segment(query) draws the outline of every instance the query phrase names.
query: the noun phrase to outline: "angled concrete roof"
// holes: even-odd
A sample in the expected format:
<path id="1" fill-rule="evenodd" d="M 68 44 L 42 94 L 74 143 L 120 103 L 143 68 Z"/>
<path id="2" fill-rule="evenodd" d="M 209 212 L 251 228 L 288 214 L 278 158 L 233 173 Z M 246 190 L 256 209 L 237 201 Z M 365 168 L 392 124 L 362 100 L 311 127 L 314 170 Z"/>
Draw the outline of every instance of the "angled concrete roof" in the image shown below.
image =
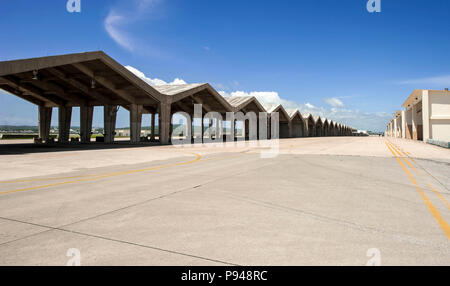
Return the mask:
<path id="1" fill-rule="evenodd" d="M 276 109 L 280 106 L 282 105 L 280 104 L 263 104 L 263 106 L 268 113 L 271 113 L 275 111 L 275 109 Z"/>
<path id="2" fill-rule="evenodd" d="M 147 105 L 154 105 L 161 101 L 161 95 L 158 91 L 101 51 L 34 58 L 0 62 L 0 88 L 17 96 L 36 104 L 49 106 L 68 105 L 78 106 L 84 104 L 98 105 L 107 104 L 127 105 L 133 103 Z"/>
<path id="3" fill-rule="evenodd" d="M 173 85 L 163 85 L 153 86 L 153 88 L 154 88 L 162 94 L 164 95 L 168 95 L 172 96 L 175 95 L 191 90 L 200 86 L 204 84 L 193 84 Z"/>
<path id="4" fill-rule="evenodd" d="M 204 105 L 210 105 L 212 111 L 216 111 L 220 112 L 224 111 L 228 112 L 232 112 L 233 108 L 212 86 L 207 83 L 203 83 L 199 84 L 168 85 L 152 86 L 163 95 L 163 100 L 166 100 L 167 103 L 175 103 L 184 101 L 185 105 L 190 99 L 191 101 L 193 100 L 198 103 Z"/>
<path id="5" fill-rule="evenodd" d="M 282 113 L 282 114 L 288 121 L 290 120 L 290 116 L 289 115 L 281 104 L 265 104 L 263 105 L 268 114 L 269 113 L 272 113 L 277 112 Z"/>
<path id="6" fill-rule="evenodd" d="M 316 124 L 318 123 L 323 124 L 322 120 L 320 116 L 313 116 L 313 118 Z"/>
<path id="7" fill-rule="evenodd" d="M 253 103 L 254 103 L 261 113 L 262 112 L 266 112 L 266 110 L 262 104 L 253 96 L 233 96 L 229 97 L 224 97 L 228 102 L 233 107 L 235 111 L 239 111 L 244 109 L 247 106 Z"/>
<path id="8" fill-rule="evenodd" d="M 290 121 L 293 121 L 296 117 L 300 119 L 302 121 L 304 121 L 304 119 L 301 113 L 298 109 L 289 109 L 287 110 L 286 110 L 288 114 L 290 117 Z"/>

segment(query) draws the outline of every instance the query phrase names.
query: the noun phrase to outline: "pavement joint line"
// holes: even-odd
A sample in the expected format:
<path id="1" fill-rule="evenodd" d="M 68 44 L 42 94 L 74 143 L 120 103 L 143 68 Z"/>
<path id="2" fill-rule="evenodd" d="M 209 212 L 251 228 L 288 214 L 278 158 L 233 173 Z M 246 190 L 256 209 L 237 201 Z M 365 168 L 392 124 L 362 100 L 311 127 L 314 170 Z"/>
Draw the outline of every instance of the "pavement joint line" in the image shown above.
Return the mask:
<path id="1" fill-rule="evenodd" d="M 59 180 L 77 178 L 92 177 L 96 177 L 108 175 L 113 173 L 104 173 L 102 174 L 81 175 L 77 176 L 57 177 L 40 178 L 32 179 L 16 180 L 0 181 L 0 184 L 23 183 L 32 182 L 44 181 L 53 180 Z M 226 158 L 232 158 L 236 156 L 238 155 L 233 156 L 222 156 L 205 159 L 203 158 L 202 157 L 201 162 L 217 159 Z M 244 154 L 250 150 L 246 150 L 241 152 L 236 152 L 239 154 Z M 189 153 L 191 154 L 198 155 L 197 153 Z"/>
<path id="2" fill-rule="evenodd" d="M 403 163 L 402 161 L 391 148 L 387 142 L 386 141 L 386 145 L 394 156 L 399 164 L 403 169 L 406 174 L 414 185 L 415 185 L 416 189 L 420 195 L 428 209 L 431 214 L 437 222 L 438 224 L 444 232 L 448 240 L 450 240 L 450 227 L 440 213 L 434 206 L 422 189 L 418 184 L 416 180 Z"/>
<path id="3" fill-rule="evenodd" d="M 48 228 L 47 230 L 40 232 L 35 233 L 30 235 L 6 242 L 0 243 L 0 246 L 7 244 L 12 243 L 38 235 L 42 234 L 55 229 L 67 227 L 76 224 L 98 218 L 99 217 L 130 208 L 148 203 L 162 198 L 169 197 L 173 195 L 194 189 L 196 189 L 194 185 L 194 187 L 190 187 L 186 188 L 156 197 L 152 198 L 133 204 L 117 209 L 113 210 L 87 218 L 82 219 L 78 221 L 63 225 L 58 227 L 54 227 L 37 224 L 4 217 L 0 217 L 2 219 L 16 222 L 21 223 L 33 225 L 39 227 Z M 203 186 L 222 179 L 229 176 L 222 176 L 211 180 L 201 185 L 203 188 Z M 235 174 L 240 174 L 240 172 Z M 260 168 L 255 168 L 258 169 Z"/>
<path id="4" fill-rule="evenodd" d="M 154 168 L 158 168 L 163 167 L 174 165 L 180 163 L 173 163 L 173 164 L 151 167 L 144 169 L 139 170 L 139 169 L 135 170 L 123 171 L 114 172 L 110 173 L 98 174 L 85 175 L 75 176 L 71 176 L 55 178 L 43 178 L 24 180 L 22 180 L 0 181 L 1 184 L 12 183 L 34 182 L 36 181 L 55 180 L 59 180 L 76 178 L 93 177 L 101 177 L 111 175 L 115 175 L 116 173 L 129 172 L 138 172 L 142 171 L 153 170 Z M 191 155 L 193 155 L 197 156 L 197 158 L 192 161 L 197 161 L 199 155 L 201 157 L 199 154 L 195 153 L 191 153 Z M 183 163 L 191 163 L 191 161 L 187 161 L 189 162 L 180 162 Z"/>
<path id="5" fill-rule="evenodd" d="M 340 169 L 333 168 L 315 163 L 311 163 L 311 162 L 304 159 L 303 160 L 304 162 L 310 165 L 329 170 L 339 173 L 347 174 L 360 177 L 369 179 L 382 183 L 386 183 L 407 187 L 411 187 L 411 185 L 406 183 L 402 183 L 384 179 L 375 179 L 371 177 L 361 174 L 357 174 L 347 171 Z M 393 198 L 400 199 L 396 197 L 395 197 Z"/>
<path id="6" fill-rule="evenodd" d="M 285 212 L 291 212 L 297 215 L 307 216 L 325 223 L 333 223 L 360 231 L 390 236 L 391 237 L 402 242 L 406 241 L 413 244 L 424 246 L 430 246 L 434 248 L 445 252 L 450 254 L 450 250 L 446 246 L 441 244 L 431 243 L 428 241 L 414 238 L 407 235 L 399 234 L 394 233 L 380 229 L 368 226 L 361 225 L 353 222 L 331 217 L 329 217 L 311 212 L 280 205 L 269 202 L 261 201 L 242 196 L 238 196 L 229 192 L 223 191 L 221 192 L 228 194 L 232 198 L 238 200 L 242 200 L 264 207 Z"/>
<path id="7" fill-rule="evenodd" d="M 157 247 L 143 244 L 136 243 L 124 240 L 117 239 L 81 232 L 66 229 L 58 227 L 54 227 L 31 223 L 18 220 L 0 217 L 0 219 L 12 221 L 25 224 L 47 228 L 49 229 L 34 235 L 41 234 L 52 231 L 57 231 L 75 234 L 99 239 L 106 240 L 119 243 L 131 245 L 140 247 L 159 251 L 168 253 L 175 254 L 198 259 L 224 264 L 232 266 L 238 266 L 240 265 L 228 262 L 210 258 L 200 256 L 167 249 Z M 3 242 L 0 246 L 5 244 Z"/>
<path id="8" fill-rule="evenodd" d="M 133 174 L 138 173 L 147 172 L 162 169 L 166 169 L 172 167 L 186 165 L 201 162 L 215 160 L 218 158 L 212 158 L 201 160 L 201 156 L 199 154 L 193 153 L 197 158 L 193 160 L 185 162 L 171 164 L 152 167 L 144 169 L 133 170 L 125 171 L 120 171 L 103 175 L 99 175 L 94 177 L 84 179 L 62 182 L 39 186 L 30 187 L 26 188 L 18 189 L 2 192 L 0 192 L 0 195 L 5 195 L 13 193 L 29 191 L 45 189 L 58 186 L 77 183 L 92 181 L 118 176 Z M 218 159 L 225 159 L 231 157 L 235 157 L 242 156 L 242 152 L 240 155 L 219 157 Z"/>
<path id="9" fill-rule="evenodd" d="M 450 210 L 450 204 L 440 192 L 429 184 L 427 183 L 425 183 L 428 188 L 442 201 L 447 208 L 448 209 Z M 405 157 L 398 157 L 401 158 L 418 174 L 421 176 L 423 176 L 422 175 Z M 400 154 L 396 148 L 391 144 L 390 144 L 391 146 L 397 154 Z"/>
<path id="10" fill-rule="evenodd" d="M 86 235 L 96 237 L 96 235 L 92 235 L 64 229 L 63 228 L 100 217 L 106 215 L 126 209 L 141 205 L 163 198 L 167 197 L 190 190 L 197 188 L 193 187 L 186 188 L 174 192 L 157 197 L 145 200 L 145 201 L 137 203 L 114 210 L 91 217 L 87 218 L 58 227 L 55 227 L 44 225 L 12 219 L 10 218 L 0 217 L 0 219 L 31 225 L 44 228 L 47 228 L 47 230 L 40 232 L 35 233 L 15 240 L 0 243 L 0 246 L 12 243 L 35 236 L 55 230 L 77 233 L 82 235 Z M 197 258 L 204 259 L 215 262 L 217 262 L 234 266 L 239 266 L 239 265 L 212 259 L 202 257 L 192 256 L 192 255 L 175 252 L 172 253 L 176 254 L 185 255 Z M 161 249 L 159 248 L 146 246 L 128 242 L 124 241 L 116 241 L 119 242 L 133 244 L 138 246 L 150 248 L 162 251 L 171 252 L 170 250 Z M 209 181 L 201 185 L 202 187 L 213 182 L 218 181 L 229 176 L 227 175 Z M 115 241 L 117 240 L 102 237 L 97 237 L 99 238 Z M 271 163 L 257 168 L 256 169 L 262 168 L 275 163 Z M 238 172 L 235 174 L 239 174 L 242 172 Z"/>

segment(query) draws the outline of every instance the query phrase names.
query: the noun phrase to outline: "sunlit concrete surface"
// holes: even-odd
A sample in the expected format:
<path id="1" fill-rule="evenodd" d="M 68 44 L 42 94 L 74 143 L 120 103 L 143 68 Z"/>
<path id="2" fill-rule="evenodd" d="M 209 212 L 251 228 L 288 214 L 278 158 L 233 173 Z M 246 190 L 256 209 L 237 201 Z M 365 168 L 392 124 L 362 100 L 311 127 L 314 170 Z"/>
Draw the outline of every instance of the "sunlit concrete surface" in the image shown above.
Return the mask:
<path id="1" fill-rule="evenodd" d="M 169 146 L 96 145 L 87 147 L 65 146 L 42 149 L 25 145 L 0 145 L 0 265 L 66 265 L 69 259 L 66 255 L 69 248 L 80 249 L 82 265 L 365 265 L 369 259 L 366 252 L 374 247 L 380 250 L 381 265 L 450 265 L 449 203 L 450 197 L 450 150 L 411 140 L 376 137 L 324 137 L 280 140 L 280 153 L 276 158 L 262 159 L 259 153 L 265 148 L 246 145 L 239 147 L 217 147 L 205 145 L 188 148 Z"/>

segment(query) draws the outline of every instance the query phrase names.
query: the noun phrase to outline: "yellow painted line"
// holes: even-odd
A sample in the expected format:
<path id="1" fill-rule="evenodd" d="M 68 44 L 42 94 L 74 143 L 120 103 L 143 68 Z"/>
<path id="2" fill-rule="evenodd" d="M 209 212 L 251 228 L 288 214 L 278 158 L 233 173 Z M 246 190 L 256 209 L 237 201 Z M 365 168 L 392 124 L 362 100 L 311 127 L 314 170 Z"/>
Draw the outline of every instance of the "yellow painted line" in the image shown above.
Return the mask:
<path id="1" fill-rule="evenodd" d="M 93 174 L 91 175 L 83 175 L 77 176 L 59 177 L 53 177 L 34 179 L 15 180 L 5 181 L 0 181 L 0 184 L 23 183 L 31 182 L 46 181 L 57 180 L 70 179 L 79 178 L 90 177 L 94 177 L 103 175 L 107 175 L 105 174 Z"/>
<path id="2" fill-rule="evenodd" d="M 438 223 L 441 228 L 444 232 L 448 240 L 449 238 L 450 241 L 450 227 L 448 224 L 426 195 L 422 189 L 420 187 L 417 182 L 407 168 L 396 154 L 386 142 L 386 145 L 403 169 L 411 181 L 415 186 L 416 189 L 425 203 L 428 208 L 429 211 Z"/>
<path id="3" fill-rule="evenodd" d="M 427 185 L 429 189 L 431 189 L 446 206 L 450 211 L 450 205 L 449 203 L 441 193 L 436 189 L 432 186 L 428 184 L 425 185 Z"/>
<path id="4" fill-rule="evenodd" d="M 436 194 L 439 199 L 445 204 L 448 209 L 450 209 L 450 205 L 449 203 L 441 193 L 436 189 L 430 185 L 431 184 L 426 183 L 427 187 Z M 423 175 L 410 163 L 406 157 L 402 157 L 402 158 L 415 172 L 421 176 Z M 396 145 L 390 144 L 397 153 L 398 154 L 399 154 L 395 146 Z M 403 151 L 402 153 L 404 154 Z M 412 159 L 411 157 L 410 159 Z"/>
<path id="5" fill-rule="evenodd" d="M 22 183 L 33 182 L 45 181 L 60 180 L 70 179 L 83 178 L 96 177 L 109 175 L 111 173 L 99 173 L 101 174 L 80 175 L 76 176 L 58 177 L 50 177 L 44 178 L 17 180 L 4 181 L 0 181 L 0 184 Z M 207 161 L 219 159 L 230 158 L 238 157 L 242 155 L 242 153 L 239 153 L 239 155 L 229 156 L 225 156 L 215 157 L 207 159 L 203 159 L 201 160 L 202 162 Z M 195 154 L 197 153 L 193 153 L 191 154 Z"/>
<path id="6" fill-rule="evenodd" d="M 401 158 L 407 163 L 410 168 L 414 170 L 414 171 L 417 175 L 422 176 L 418 171 L 406 158 L 407 157 L 402 156 L 398 150 L 392 145 L 394 144 L 390 144 L 390 142 L 388 143 L 399 156 Z"/>
<path id="7" fill-rule="evenodd" d="M 4 195 L 14 193 L 28 191 L 36 190 L 53 187 L 70 184 L 82 182 L 92 181 L 101 179 L 106 178 L 117 176 L 130 174 L 143 172 L 150 171 L 167 168 L 171 167 L 191 164 L 199 161 L 202 157 L 198 154 L 192 154 L 196 156 L 196 159 L 185 162 L 171 164 L 158 166 L 144 169 L 132 170 L 128 171 L 116 172 L 108 174 L 103 175 L 99 175 L 95 177 L 77 180 L 63 182 L 38 186 L 31 187 L 2 192 L 0 192 L 0 195 Z"/>

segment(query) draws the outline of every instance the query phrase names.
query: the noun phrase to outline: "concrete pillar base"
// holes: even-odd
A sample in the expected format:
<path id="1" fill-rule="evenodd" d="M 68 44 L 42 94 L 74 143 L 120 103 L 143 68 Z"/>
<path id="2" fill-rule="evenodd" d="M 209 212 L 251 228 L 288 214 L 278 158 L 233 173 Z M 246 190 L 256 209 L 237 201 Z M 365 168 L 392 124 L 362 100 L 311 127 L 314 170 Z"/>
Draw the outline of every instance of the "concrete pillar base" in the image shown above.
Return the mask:
<path id="1" fill-rule="evenodd" d="M 94 107 L 92 106 L 81 106 L 80 109 L 80 139 L 82 143 L 88 143 L 91 141 L 92 125 Z"/>
<path id="2" fill-rule="evenodd" d="M 58 109 L 59 113 L 58 115 L 59 125 L 58 130 L 59 128 L 59 133 L 58 142 L 61 143 L 67 143 L 69 142 L 70 132 L 70 127 L 72 111 L 72 107 L 62 106 L 61 105 Z"/>
<path id="3" fill-rule="evenodd" d="M 154 141 L 155 139 L 155 118 L 156 114 L 154 113 L 152 114 L 151 115 L 151 141 Z"/>
<path id="4" fill-rule="evenodd" d="M 165 144 L 170 144 L 170 136 L 171 116 L 171 104 L 165 103 L 161 103 L 160 106 L 159 111 L 160 109 L 159 118 L 159 126 L 160 144 L 166 145 Z"/>
<path id="5" fill-rule="evenodd" d="M 141 105 L 133 104 L 131 105 L 130 106 L 130 137 L 131 143 L 139 143 L 140 141 L 141 132 L 142 124 L 142 112 L 143 106 Z"/>
<path id="6" fill-rule="evenodd" d="M 50 135 L 51 123 L 52 112 L 52 108 L 50 107 L 39 106 L 38 113 L 39 111 L 39 119 L 38 117 L 39 125 L 39 137 L 40 141 L 44 143 L 48 143 Z"/>
<path id="7" fill-rule="evenodd" d="M 116 122 L 117 110 L 117 106 L 115 105 L 105 105 L 104 108 L 104 142 L 107 143 L 112 143 L 114 142 L 115 132 Z"/>

